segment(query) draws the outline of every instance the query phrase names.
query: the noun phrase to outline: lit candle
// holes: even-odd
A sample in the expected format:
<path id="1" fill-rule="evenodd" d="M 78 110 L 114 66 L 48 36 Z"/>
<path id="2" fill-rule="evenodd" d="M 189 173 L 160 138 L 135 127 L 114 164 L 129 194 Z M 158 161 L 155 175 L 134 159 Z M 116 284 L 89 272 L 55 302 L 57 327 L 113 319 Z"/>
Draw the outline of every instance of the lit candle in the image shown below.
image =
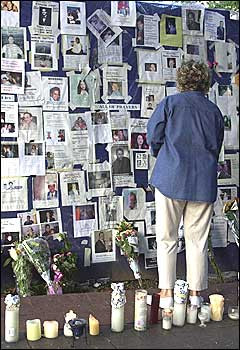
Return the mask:
<path id="1" fill-rule="evenodd" d="M 208 320 L 207 318 L 206 322 L 210 322 L 211 314 L 211 308 L 210 303 L 206 302 L 203 302 L 201 305 L 201 312 L 204 312 L 208 314 Z"/>
<path id="2" fill-rule="evenodd" d="M 142 289 L 140 289 L 135 291 L 135 304 L 134 323 L 134 329 L 138 331 L 145 331 L 147 326 L 147 291 Z"/>
<path id="3" fill-rule="evenodd" d="M 186 303 L 178 303 L 174 302 L 173 317 L 173 325 L 178 326 L 184 326 L 185 322 L 186 310 Z"/>
<path id="4" fill-rule="evenodd" d="M 191 304 L 187 306 L 187 323 L 191 324 L 195 324 L 197 321 L 197 312 L 198 308 L 197 305 L 191 305 Z"/>
<path id="5" fill-rule="evenodd" d="M 90 314 L 89 317 L 89 334 L 94 336 L 99 335 L 99 322 L 94 316 Z"/>
<path id="6" fill-rule="evenodd" d="M 169 309 L 163 309 L 162 312 L 162 328 L 166 330 L 168 330 L 172 328 L 172 309 L 168 308 Z"/>
<path id="7" fill-rule="evenodd" d="M 41 323 L 40 319 L 34 319 L 32 320 L 27 320 L 26 322 L 26 326 L 27 340 L 32 341 L 36 341 L 40 339 L 41 337 Z"/>
<path id="8" fill-rule="evenodd" d="M 124 329 L 124 306 L 126 302 L 126 299 L 124 287 L 124 283 L 120 282 L 121 283 L 113 283 L 112 282 L 111 287 L 113 290 L 111 296 L 111 330 L 114 332 L 122 332 Z"/>
<path id="9" fill-rule="evenodd" d="M 44 329 L 44 336 L 47 338 L 56 338 L 58 335 L 58 322 L 56 321 L 44 321 L 43 325 Z"/>
<path id="10" fill-rule="evenodd" d="M 214 321 L 221 321 L 223 317 L 224 305 L 224 298 L 222 295 L 218 294 L 213 294 L 209 296 L 211 307 L 211 319 Z"/>

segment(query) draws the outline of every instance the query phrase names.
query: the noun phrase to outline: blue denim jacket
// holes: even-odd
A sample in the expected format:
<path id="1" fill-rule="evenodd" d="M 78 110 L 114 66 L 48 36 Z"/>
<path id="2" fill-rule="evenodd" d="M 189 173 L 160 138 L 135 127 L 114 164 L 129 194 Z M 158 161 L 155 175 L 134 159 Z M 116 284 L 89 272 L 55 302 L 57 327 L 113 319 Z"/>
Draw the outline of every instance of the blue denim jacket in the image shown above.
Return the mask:
<path id="1" fill-rule="evenodd" d="M 222 115 L 218 107 L 206 98 L 202 92 L 194 91 L 188 91 L 165 97 L 157 106 L 150 119 L 147 126 L 147 140 L 150 147 L 151 154 L 157 158 L 151 177 L 150 183 L 160 191 L 164 196 L 174 199 L 193 201 L 215 202 L 217 193 L 217 166 L 218 158 L 223 140 L 224 132 L 224 124 Z"/>

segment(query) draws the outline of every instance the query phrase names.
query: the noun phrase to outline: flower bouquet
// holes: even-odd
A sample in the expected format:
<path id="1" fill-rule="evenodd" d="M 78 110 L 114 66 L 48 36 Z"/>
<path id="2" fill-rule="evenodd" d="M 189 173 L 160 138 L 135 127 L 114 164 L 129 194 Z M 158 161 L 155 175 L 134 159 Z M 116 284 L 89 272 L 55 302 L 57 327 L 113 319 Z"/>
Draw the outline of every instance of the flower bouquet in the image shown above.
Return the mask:
<path id="1" fill-rule="evenodd" d="M 20 306 L 20 299 L 19 295 L 17 295 L 7 294 L 4 300 L 5 304 L 6 304 L 6 308 L 9 310 L 14 310 L 19 308 Z"/>
<path id="2" fill-rule="evenodd" d="M 137 231 L 133 226 L 133 224 L 125 221 L 123 221 L 118 224 L 116 228 L 115 239 L 116 243 L 120 248 L 124 254 L 127 258 L 129 265 L 132 270 L 134 274 L 134 276 L 138 281 L 140 288 L 142 287 L 141 273 L 140 272 L 138 260 L 139 253 L 138 246 L 138 240 Z"/>
<path id="3" fill-rule="evenodd" d="M 230 228 L 234 237 L 236 243 L 239 248 L 239 209 L 238 205 L 239 199 L 237 198 L 235 198 L 231 200 L 225 202 L 223 209 L 223 213 L 224 217 L 227 221 Z"/>

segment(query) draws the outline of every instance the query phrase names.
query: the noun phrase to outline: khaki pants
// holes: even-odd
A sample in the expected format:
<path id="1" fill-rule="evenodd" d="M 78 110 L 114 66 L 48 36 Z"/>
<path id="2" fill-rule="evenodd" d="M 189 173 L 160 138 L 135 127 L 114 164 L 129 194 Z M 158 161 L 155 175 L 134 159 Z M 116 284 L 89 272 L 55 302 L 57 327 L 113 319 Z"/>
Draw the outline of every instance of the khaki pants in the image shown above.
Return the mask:
<path id="1" fill-rule="evenodd" d="M 205 202 L 195 202 L 180 200 L 174 200 L 166 197 L 155 188 L 156 216 L 157 259 L 159 279 L 159 289 L 173 289 L 176 278 L 177 244 L 178 242 L 178 229 L 182 214 L 183 216 L 186 257 L 186 279 L 189 284 L 189 289 L 199 291 L 207 289 L 208 285 L 208 237 L 213 210 L 213 204 Z"/>

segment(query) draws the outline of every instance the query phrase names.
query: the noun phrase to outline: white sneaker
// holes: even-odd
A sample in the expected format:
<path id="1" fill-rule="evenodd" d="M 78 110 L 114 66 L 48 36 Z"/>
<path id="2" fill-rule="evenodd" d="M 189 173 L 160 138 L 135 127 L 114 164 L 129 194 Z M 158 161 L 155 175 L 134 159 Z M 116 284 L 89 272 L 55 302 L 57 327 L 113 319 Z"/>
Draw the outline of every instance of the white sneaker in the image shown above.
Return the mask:
<path id="1" fill-rule="evenodd" d="M 204 300 L 202 296 L 189 296 L 189 300 L 191 304 L 191 305 L 195 305 L 199 308 L 200 308 L 202 303 L 203 303 Z"/>

